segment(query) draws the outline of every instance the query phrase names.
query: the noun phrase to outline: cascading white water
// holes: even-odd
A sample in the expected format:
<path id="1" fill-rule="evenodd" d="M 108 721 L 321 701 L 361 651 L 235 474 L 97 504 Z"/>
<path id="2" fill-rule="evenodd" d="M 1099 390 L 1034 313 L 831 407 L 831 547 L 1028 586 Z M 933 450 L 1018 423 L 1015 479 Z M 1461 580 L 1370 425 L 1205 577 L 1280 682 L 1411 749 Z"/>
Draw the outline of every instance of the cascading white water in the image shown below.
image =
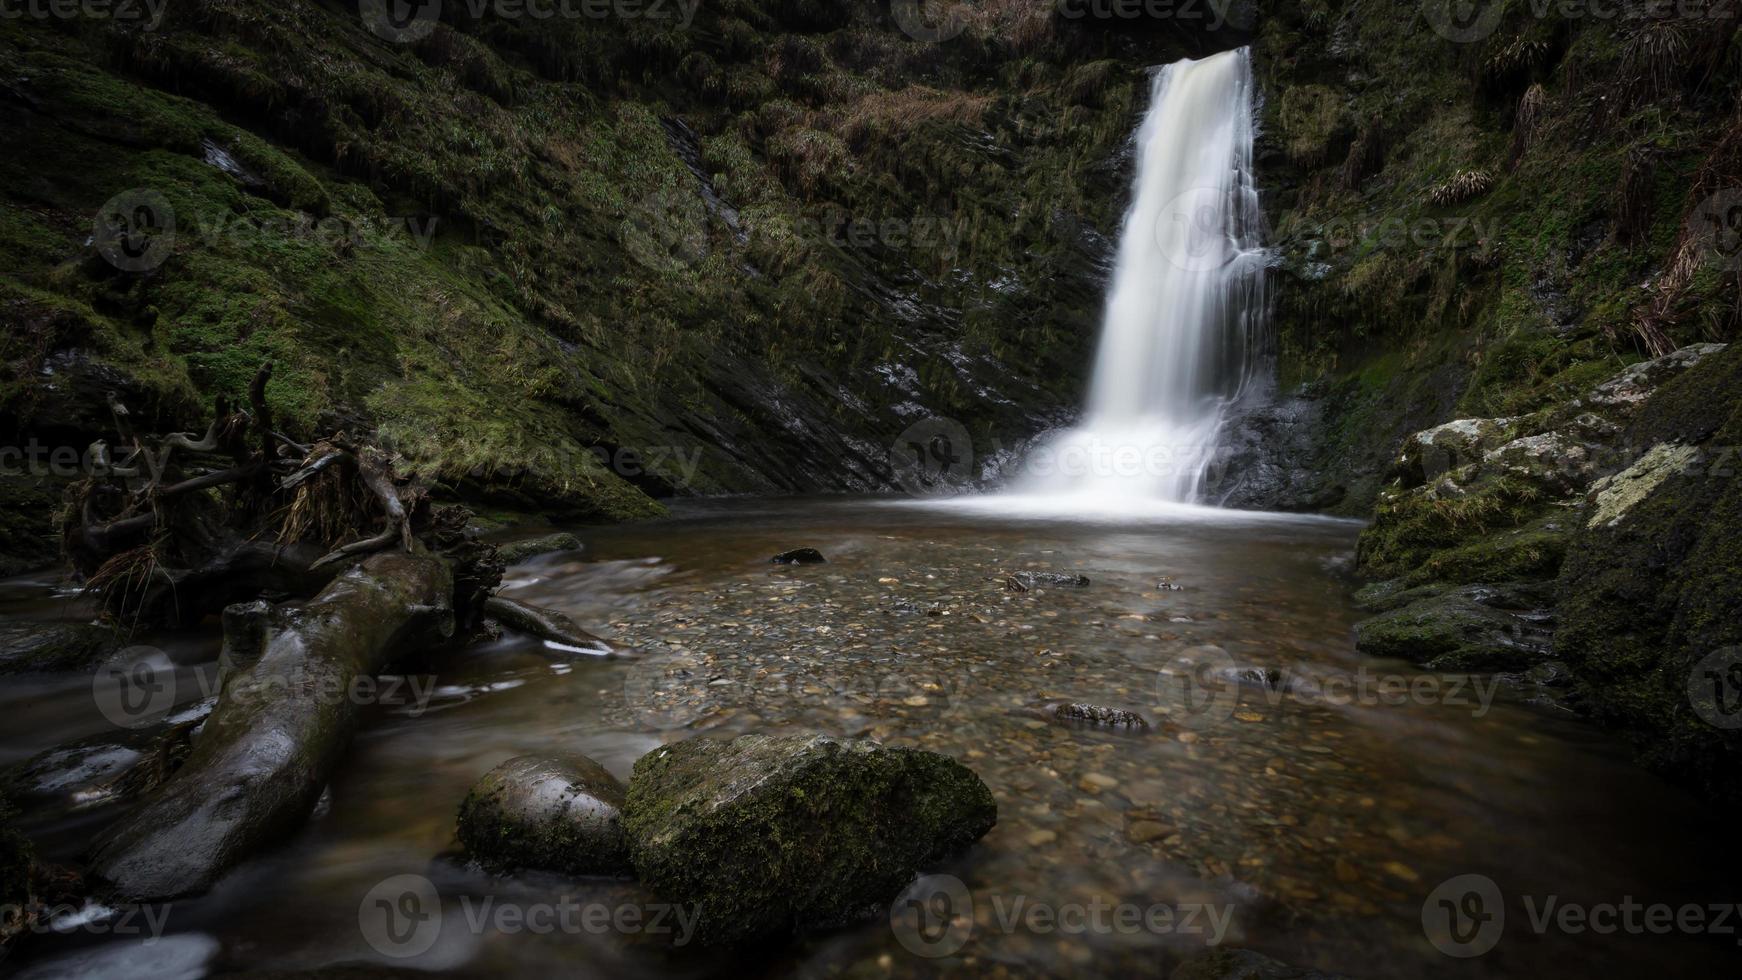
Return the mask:
<path id="1" fill-rule="evenodd" d="M 1077 426 L 1054 435 L 1030 454 L 1014 490 L 1027 495 L 1080 497 L 1083 506 L 1113 506 L 1138 500 L 1197 501 L 1228 409 L 1259 374 L 1257 352 L 1266 328 L 1265 270 L 1270 258 L 1261 245 L 1261 213 L 1253 179 L 1254 98 L 1249 51 L 1240 49 L 1197 60 L 1181 60 L 1155 73 L 1151 105 L 1137 137 L 1139 155 L 1132 204 L 1124 223 L 1085 414 Z"/>

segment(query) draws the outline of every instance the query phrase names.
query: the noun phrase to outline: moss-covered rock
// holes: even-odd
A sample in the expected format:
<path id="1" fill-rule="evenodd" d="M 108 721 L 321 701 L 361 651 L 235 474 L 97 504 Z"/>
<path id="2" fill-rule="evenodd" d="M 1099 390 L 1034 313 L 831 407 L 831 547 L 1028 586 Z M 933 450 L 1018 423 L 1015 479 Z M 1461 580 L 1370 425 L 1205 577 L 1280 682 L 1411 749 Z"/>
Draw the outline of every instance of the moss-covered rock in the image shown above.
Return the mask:
<path id="1" fill-rule="evenodd" d="M 634 866 L 641 879 L 670 901 L 696 905 L 699 941 L 724 943 L 844 923 L 887 905 L 920 869 L 980 839 L 997 821 L 997 806 L 988 787 L 971 771 L 949 757 L 915 749 L 886 747 L 873 740 L 795 734 L 778 736 L 744 735 L 729 741 L 700 737 L 651 751 L 636 763 L 624 812 Z"/>
<path id="2" fill-rule="evenodd" d="M 630 866 L 621 813 L 625 794 L 620 782 L 595 761 L 579 754 L 557 758 L 523 756 L 506 761 L 478 780 L 459 809 L 458 837 L 470 855 L 487 866 L 506 870 L 530 868 L 580 875 L 619 876 L 629 874 Z"/>
<path id="3" fill-rule="evenodd" d="M 1599 492 L 1590 518 L 1574 537 L 1558 583 L 1560 620 L 1556 651 L 1574 673 L 1581 696 L 1597 720 L 1632 733 L 1645 760 L 1689 782 L 1728 806 L 1742 805 L 1742 787 L 1733 776 L 1742 757 L 1742 731 L 1696 709 L 1689 687 L 1710 681 L 1699 676 L 1702 662 L 1734 651 L 1742 661 L 1742 559 L 1742 489 L 1733 448 L 1742 444 L 1742 347 L 1731 346 L 1669 382 L 1642 406 L 1628 432 L 1628 444 L 1641 448 L 1642 464 L 1654 472 L 1624 508 Z"/>
<path id="4" fill-rule="evenodd" d="M 1488 672 L 1525 670 L 1545 660 L 1549 649 L 1547 613 L 1533 606 L 1528 596 L 1514 590 L 1472 586 L 1455 589 L 1430 588 L 1413 590 L 1389 599 L 1390 610 L 1356 625 L 1356 648 L 1371 656 L 1398 658 L 1436 670 Z"/>
<path id="5" fill-rule="evenodd" d="M 120 644 L 112 630 L 87 624 L 17 620 L 0 621 L 0 674 L 68 672 L 89 669 Z"/>

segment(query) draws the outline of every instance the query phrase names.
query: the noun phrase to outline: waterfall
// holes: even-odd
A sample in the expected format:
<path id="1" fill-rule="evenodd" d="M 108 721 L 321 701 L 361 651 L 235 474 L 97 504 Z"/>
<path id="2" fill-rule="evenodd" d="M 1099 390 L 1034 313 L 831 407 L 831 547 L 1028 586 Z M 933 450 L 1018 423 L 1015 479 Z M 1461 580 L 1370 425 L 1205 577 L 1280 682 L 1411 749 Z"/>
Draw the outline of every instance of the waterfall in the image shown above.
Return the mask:
<path id="1" fill-rule="evenodd" d="M 1249 50 L 1240 49 L 1197 60 L 1182 60 L 1158 70 L 1152 82 L 1152 102 L 1136 138 L 1138 154 L 1132 201 L 1122 229 L 1085 411 L 1079 425 L 1052 435 L 1031 452 L 1013 489 L 1027 495 L 1079 497 L 1085 505 L 1142 501 L 1197 501 L 1228 411 L 1263 374 L 1259 353 L 1268 323 L 1264 280 L 1269 258 L 1261 243 L 1262 217 L 1253 179 L 1254 97 Z"/>

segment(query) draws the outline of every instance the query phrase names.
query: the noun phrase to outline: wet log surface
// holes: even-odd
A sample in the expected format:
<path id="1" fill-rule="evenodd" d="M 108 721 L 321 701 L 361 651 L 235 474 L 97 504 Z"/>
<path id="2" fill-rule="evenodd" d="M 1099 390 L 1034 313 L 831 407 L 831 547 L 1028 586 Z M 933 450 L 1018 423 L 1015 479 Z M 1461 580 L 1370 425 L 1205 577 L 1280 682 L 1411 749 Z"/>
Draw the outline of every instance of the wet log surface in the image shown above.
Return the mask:
<path id="1" fill-rule="evenodd" d="M 226 679 L 219 703 L 184 766 L 95 844 L 90 868 L 125 901 L 159 900 L 205 891 L 233 866 L 296 830 L 313 809 L 350 741 L 361 706 L 351 692 L 359 679 L 372 676 L 408 647 L 453 633 L 451 572 L 443 561 L 433 557 L 394 553 L 375 555 L 337 578 L 272 636 L 258 662 Z"/>

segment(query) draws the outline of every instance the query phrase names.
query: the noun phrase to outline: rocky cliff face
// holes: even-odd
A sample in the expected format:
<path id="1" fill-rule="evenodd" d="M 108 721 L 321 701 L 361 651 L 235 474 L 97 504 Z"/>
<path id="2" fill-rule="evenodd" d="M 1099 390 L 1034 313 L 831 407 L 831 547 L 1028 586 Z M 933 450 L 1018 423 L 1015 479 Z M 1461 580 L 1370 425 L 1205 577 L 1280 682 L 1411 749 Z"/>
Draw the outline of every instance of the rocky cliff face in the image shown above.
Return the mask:
<path id="1" fill-rule="evenodd" d="M 114 437 L 110 391 L 143 427 L 197 427 L 216 397 L 239 399 L 261 361 L 277 362 L 269 395 L 292 434 L 335 424 L 381 433 L 425 474 L 476 498 L 578 518 L 620 519 L 656 512 L 652 497 L 688 493 L 878 489 L 891 486 L 888 450 L 905 427 L 934 415 L 958 420 L 980 446 L 1015 444 L 1074 405 L 1092 343 L 1107 252 L 1123 206 L 1125 151 L 1150 66 L 1219 44 L 1199 22 L 1073 20 L 1049 3 L 989 3 L 967 20 L 908 23 L 884 4 L 755 0 L 610 8 L 607 16 L 532 18 L 514 6 L 445 3 L 438 17 L 394 21 L 368 3 L 189 0 L 149 18 L 8 18 L 0 23 L 0 115 L 11 141 L 0 175 L 0 317 L 5 323 L 0 418 L 5 440 L 81 451 L 96 436 Z M 53 481 L 7 479 L 5 493 L 35 518 L 57 494 Z M 6 528 L 7 551 L 45 554 L 31 523 Z"/>
<path id="2" fill-rule="evenodd" d="M 1742 515 L 1726 461 L 1737 397 L 1737 285 L 1742 262 L 1733 217 L 1742 189 L 1736 13 L 1719 4 L 1691 4 L 1674 11 L 1622 4 L 1608 14 L 1512 5 L 1453 5 L 1318 1 L 1267 9 L 1255 43 L 1266 85 L 1264 170 L 1278 261 L 1279 398 L 1234 424 L 1222 484 L 1232 504 L 1332 511 L 1372 518 L 1358 555 L 1371 619 L 1357 633 L 1362 649 L 1443 669 L 1509 672 L 1544 703 L 1573 707 L 1636 736 L 1645 757 L 1732 805 L 1740 798 L 1721 776 L 1737 752 L 1742 696 L 1733 628 L 1715 609 L 1742 607 L 1742 579 L 1715 541 Z"/>

